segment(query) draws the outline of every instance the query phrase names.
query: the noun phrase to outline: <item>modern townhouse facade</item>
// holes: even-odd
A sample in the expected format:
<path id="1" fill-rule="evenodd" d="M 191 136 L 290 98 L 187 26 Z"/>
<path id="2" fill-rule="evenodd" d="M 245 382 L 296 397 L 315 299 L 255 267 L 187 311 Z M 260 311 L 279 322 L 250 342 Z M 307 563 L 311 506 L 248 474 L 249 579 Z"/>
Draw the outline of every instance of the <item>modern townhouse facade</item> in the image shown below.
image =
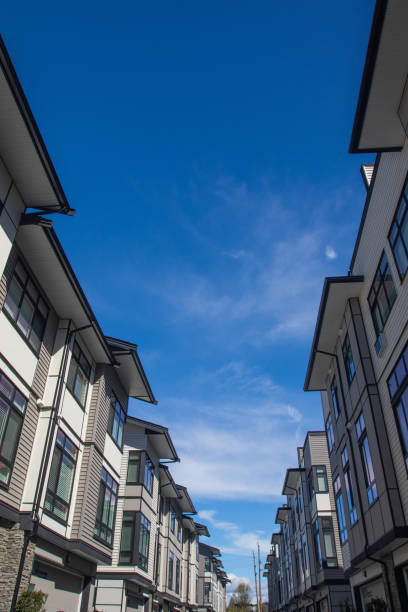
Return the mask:
<path id="1" fill-rule="evenodd" d="M 199 612 L 225 612 L 226 608 L 226 586 L 230 581 L 225 571 L 224 571 L 222 562 L 220 558 L 222 552 L 217 548 L 201 542 L 199 542 L 199 550 L 198 601 L 199 605 L 198 608 Z"/>
<path id="2" fill-rule="evenodd" d="M 408 340 L 408 192 L 407 188 L 408 160 L 407 126 L 408 122 L 408 42 L 405 25 L 408 15 L 408 5 L 400 0 L 377 1 L 374 16 L 350 146 L 351 153 L 377 153 L 375 163 L 361 166 L 367 193 L 363 213 L 347 276 L 325 279 L 305 383 L 305 391 L 320 391 L 342 539 L 341 545 L 345 571 L 350 580 L 357 610 L 368 610 L 371 606 L 396 611 L 408 609 L 408 487 L 407 472 L 408 440 L 408 352 L 406 348 Z"/>
<path id="3" fill-rule="evenodd" d="M 286 497 L 286 503 L 277 509 L 275 523 L 280 525 L 280 531 L 272 535 L 272 548 L 265 567 L 268 581 L 269 605 L 271 612 L 275 610 L 324 612 L 346 610 L 351 604 L 350 582 L 344 577 L 342 552 L 340 544 L 341 536 L 338 525 L 326 435 L 324 431 L 309 431 L 307 435 L 303 447 L 298 448 L 298 467 L 287 469 L 282 492 Z"/>
<path id="4" fill-rule="evenodd" d="M 112 558 L 113 528 L 122 456 L 122 435 L 130 397 L 154 403 L 154 397 L 134 345 L 104 335 L 73 271 L 49 219 L 43 215 L 72 213 L 4 46 L 0 40 L 0 424 L 0 546 L 2 561 L 0 572 L 0 610 L 13 610 L 20 588 L 42 589 L 48 596 L 46 609 L 87 610 L 93 605 L 91 596 L 97 563 L 110 563 Z"/>

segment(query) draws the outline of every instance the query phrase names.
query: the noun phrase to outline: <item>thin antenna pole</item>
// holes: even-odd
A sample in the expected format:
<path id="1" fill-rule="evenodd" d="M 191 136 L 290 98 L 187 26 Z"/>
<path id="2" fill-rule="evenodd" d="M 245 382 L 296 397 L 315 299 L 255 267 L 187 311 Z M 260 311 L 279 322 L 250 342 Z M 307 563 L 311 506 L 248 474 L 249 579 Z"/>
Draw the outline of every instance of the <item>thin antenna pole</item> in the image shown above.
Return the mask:
<path id="1" fill-rule="evenodd" d="M 261 575 L 261 565 L 260 548 L 259 541 L 258 544 L 258 556 L 259 576 L 259 606 L 260 612 L 262 612 L 262 594 Z"/>
<path id="2" fill-rule="evenodd" d="M 257 574 L 256 567 L 255 554 L 256 553 L 252 552 L 253 557 L 254 571 L 254 578 L 256 594 L 257 610 L 259 612 L 260 612 L 259 606 L 258 587 Z"/>

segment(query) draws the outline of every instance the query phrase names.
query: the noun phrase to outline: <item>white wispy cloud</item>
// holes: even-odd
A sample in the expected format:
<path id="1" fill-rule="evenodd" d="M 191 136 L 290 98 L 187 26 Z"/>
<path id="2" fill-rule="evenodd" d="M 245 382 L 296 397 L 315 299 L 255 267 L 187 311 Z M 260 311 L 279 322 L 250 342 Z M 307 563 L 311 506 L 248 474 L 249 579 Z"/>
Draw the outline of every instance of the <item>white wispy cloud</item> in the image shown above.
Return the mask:
<path id="1" fill-rule="evenodd" d="M 270 548 L 270 544 L 269 540 L 262 531 L 258 532 L 246 532 L 242 530 L 242 527 L 235 523 L 216 519 L 216 511 L 212 510 L 201 510 L 198 514 L 199 518 L 206 521 L 213 527 L 218 530 L 222 531 L 223 538 L 228 544 L 221 547 L 224 554 L 232 554 L 248 556 L 257 551 L 258 543 L 260 548 L 260 552 L 267 554 Z"/>
<path id="2" fill-rule="evenodd" d="M 328 245 L 327 245 L 325 250 L 325 254 L 326 256 L 329 260 L 333 260 L 337 258 L 338 256 L 337 252 L 336 252 L 332 246 Z"/>

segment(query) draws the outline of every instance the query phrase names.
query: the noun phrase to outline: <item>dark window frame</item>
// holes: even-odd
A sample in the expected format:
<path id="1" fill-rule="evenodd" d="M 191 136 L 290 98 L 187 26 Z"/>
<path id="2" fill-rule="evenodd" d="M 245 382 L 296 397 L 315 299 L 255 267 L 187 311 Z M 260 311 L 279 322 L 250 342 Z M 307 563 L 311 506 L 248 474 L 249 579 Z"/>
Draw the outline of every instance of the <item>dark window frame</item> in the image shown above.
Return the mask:
<path id="1" fill-rule="evenodd" d="M 136 566 L 146 572 L 148 571 L 150 547 L 151 523 L 141 511 L 123 511 L 121 537 L 119 551 L 119 560 L 118 565 L 125 566 Z M 124 534 L 123 527 L 126 522 L 131 528 L 130 547 L 124 548 Z M 121 555 L 128 555 L 127 559 L 121 561 Z M 147 543 L 143 550 L 140 548 Z M 145 533 L 149 534 L 144 538 Z"/>
<path id="2" fill-rule="evenodd" d="M 181 566 L 180 559 L 176 557 L 175 572 L 175 593 L 178 594 L 180 593 L 181 577 Z"/>
<path id="3" fill-rule="evenodd" d="M 138 450 L 130 450 L 128 456 L 128 461 L 126 481 L 126 485 L 137 485 L 141 484 L 140 479 L 141 466 L 142 456 L 142 451 Z M 129 480 L 129 469 L 131 465 L 138 465 L 137 471 L 137 475 L 136 480 Z M 137 461 L 132 458 L 137 457 Z"/>
<path id="4" fill-rule="evenodd" d="M 345 544 L 348 540 L 348 532 L 344 502 L 341 484 L 340 480 L 340 476 L 337 476 L 333 482 L 333 486 L 335 497 L 338 525 L 341 545 Z"/>
<path id="5" fill-rule="evenodd" d="M 317 493 L 328 493 L 329 491 L 328 477 L 327 473 L 327 469 L 326 465 L 315 465 L 317 466 L 313 466 L 313 469 L 315 481 L 315 486 L 316 484 L 315 491 Z M 322 472 L 325 482 L 325 488 L 320 490 L 319 486 L 319 482 L 318 478 L 319 478 L 318 470 L 322 470 Z"/>
<path id="6" fill-rule="evenodd" d="M 68 372 L 66 387 L 83 410 L 85 409 L 92 372 L 92 367 L 89 361 L 79 343 L 75 340 L 72 347 L 71 356 Z M 78 369 L 82 373 L 86 380 L 86 387 L 84 400 L 82 402 L 80 397 L 77 396 L 75 392 L 76 381 L 78 377 Z M 81 357 L 89 368 L 89 372 L 86 371 L 81 363 Z M 78 357 L 75 353 L 76 350 L 78 353 Z M 75 370 L 74 374 L 71 373 Z"/>
<path id="7" fill-rule="evenodd" d="M 406 193 L 408 186 L 408 176 L 400 195 L 388 234 L 388 240 L 394 260 L 401 284 L 404 280 L 408 270 L 408 264 L 403 272 L 401 272 L 397 257 L 395 252 L 398 239 L 400 239 L 403 253 L 406 261 L 408 262 L 408 246 L 403 237 L 403 227 L 405 223 L 408 223 L 408 201 Z M 400 209 L 402 210 L 402 214 L 400 214 Z M 395 234 L 393 237 L 394 230 L 395 228 Z"/>
<path id="8" fill-rule="evenodd" d="M 118 483 L 104 467 L 102 467 L 100 485 L 96 513 L 93 538 L 103 543 L 106 547 L 112 548 L 113 544 L 118 496 Z M 108 523 L 105 523 L 102 519 L 104 512 L 104 505 L 106 490 L 108 490 L 110 494 L 110 501 L 114 496 L 115 500 L 113 509 L 113 513 L 111 522 L 112 526 L 109 524 L 111 505 L 109 506 Z M 110 540 L 100 534 L 104 531 L 106 532 L 107 536 L 111 536 Z M 111 480 L 113 484 L 109 484 Z M 104 479 L 104 474 L 106 475 Z"/>
<path id="9" fill-rule="evenodd" d="M 337 379 L 335 375 L 332 380 L 330 389 L 331 391 L 331 397 L 333 409 L 334 414 L 336 423 L 337 423 L 340 413 L 341 415 L 341 410 L 338 392 L 338 390 Z"/>
<path id="10" fill-rule="evenodd" d="M 210 594 L 211 596 L 211 582 L 205 581 L 204 582 L 203 599 L 203 603 L 205 604 L 209 604 L 211 599 Z M 208 587 L 207 589 L 205 588 Z"/>
<path id="11" fill-rule="evenodd" d="M 73 487 L 75 476 L 79 449 L 65 433 L 62 429 L 59 428 L 57 434 L 54 446 L 54 450 L 51 462 L 46 491 L 44 506 L 44 512 L 56 520 L 64 525 L 67 525 L 72 496 Z M 59 496 L 57 492 L 61 474 L 61 470 L 63 462 L 64 456 L 68 458 L 74 465 L 68 500 L 65 500 Z M 49 488 L 51 475 L 51 471 L 53 466 L 56 449 L 58 449 L 60 453 L 59 462 L 57 470 L 57 475 L 55 479 L 55 491 Z M 66 520 L 56 514 L 55 507 L 58 503 L 62 506 L 66 506 Z M 67 441 L 76 450 L 76 454 L 74 455 L 67 450 Z M 52 502 L 54 509 L 45 507 L 48 500 Z M 58 438 L 63 436 L 63 442 Z"/>
<path id="12" fill-rule="evenodd" d="M 3 304 L 2 311 L 33 353 L 38 357 L 40 353 L 49 315 L 51 309 L 48 300 L 44 297 L 44 293 L 41 289 L 27 265 L 22 260 L 19 256 L 16 261 L 11 275 L 7 283 L 7 293 Z M 30 324 L 27 323 L 28 333 L 25 333 L 22 328 L 18 323 L 25 296 L 33 308 Z M 40 335 L 36 334 L 39 342 L 38 347 L 29 342 L 34 330 L 34 319 L 39 316 L 43 319 L 43 327 Z M 14 280 L 20 286 L 21 294 L 18 300 L 18 304 L 12 300 L 10 290 Z M 28 287 L 30 282 L 38 295 L 35 299 L 32 294 L 31 296 Z M 40 300 L 44 304 L 46 311 L 45 317 L 40 310 Z M 19 265 L 22 268 L 26 277 L 25 280 L 17 269 Z M 11 301 L 15 306 L 15 313 L 10 305 Z"/>
<path id="13" fill-rule="evenodd" d="M 344 365 L 346 373 L 346 377 L 349 385 L 350 386 L 355 376 L 356 371 L 355 366 L 353 354 L 350 340 L 349 333 L 347 332 L 343 342 L 342 351 Z"/>
<path id="14" fill-rule="evenodd" d="M 370 506 L 376 502 L 378 498 L 378 493 L 376 481 L 369 442 L 364 419 L 363 412 L 360 413 L 356 420 L 356 432 L 358 441 L 363 472 L 366 486 L 367 498 L 369 506 Z M 370 475 L 370 464 L 371 466 L 373 478 Z"/>
<path id="15" fill-rule="evenodd" d="M 7 482 L 0 481 L 0 487 L 8 491 L 14 467 L 15 459 L 17 455 L 22 430 L 28 403 L 28 398 L 24 396 L 12 381 L 0 370 L 0 400 L 6 404 L 8 410 L 3 430 L 6 435 L 8 428 L 11 414 L 21 420 L 20 421 L 13 451 L 8 459 L 3 453 L 4 441 L 9 438 L 5 435 L 2 440 L 0 436 L 0 458 L 2 463 L 9 469 Z M 16 404 L 16 398 L 17 394 L 23 402 L 22 409 L 18 408 L 18 404 Z M 4 384 L 11 388 L 9 394 L 6 394 Z"/>
<path id="16" fill-rule="evenodd" d="M 331 516 L 322 516 L 320 520 L 321 522 L 321 528 L 323 537 L 324 557 L 324 565 L 329 568 L 338 568 L 338 560 L 334 532 L 333 521 Z M 325 534 L 330 534 L 331 539 L 331 543 L 333 550 L 335 556 L 329 556 L 327 553 Z"/>
<path id="17" fill-rule="evenodd" d="M 114 391 L 112 389 L 110 396 L 110 402 L 107 432 L 112 440 L 118 448 L 122 451 L 123 449 L 123 438 L 124 428 L 126 421 L 127 414 L 125 410 L 122 406 L 117 397 Z M 118 437 L 116 438 L 114 434 L 114 429 L 117 422 L 117 433 Z"/>
<path id="18" fill-rule="evenodd" d="M 349 460 L 348 451 L 347 445 L 345 445 L 341 453 L 341 459 L 343 470 L 344 481 L 346 493 L 346 497 L 348 510 L 349 515 L 350 527 L 352 527 L 357 523 L 358 519 L 357 513 L 356 498 L 354 494 L 353 485 L 351 477 L 351 472 Z"/>
<path id="19" fill-rule="evenodd" d="M 325 422 L 325 427 L 329 456 L 335 450 L 336 446 L 335 441 L 334 430 L 332 421 L 331 414 L 329 414 Z"/>
<path id="20" fill-rule="evenodd" d="M 405 464 L 405 467 L 408 474 L 408 345 L 407 343 L 401 352 L 387 380 L 387 385 L 399 437 L 401 449 Z"/>
<path id="21" fill-rule="evenodd" d="M 367 299 L 376 336 L 378 338 L 383 331 L 397 297 L 397 292 L 385 251 L 383 251 L 372 282 L 370 290 L 368 294 Z M 381 304 L 380 295 L 382 291 L 386 299 L 388 309 L 384 315 L 379 305 Z M 393 291 L 390 296 L 388 293 L 386 278 L 387 270 L 392 283 Z M 378 312 L 379 323 L 374 312 Z"/>
<path id="22" fill-rule="evenodd" d="M 168 560 L 168 573 L 167 588 L 172 591 L 173 591 L 173 585 L 174 579 L 173 581 L 174 575 L 174 560 L 175 556 L 173 552 L 174 551 L 169 551 Z"/>

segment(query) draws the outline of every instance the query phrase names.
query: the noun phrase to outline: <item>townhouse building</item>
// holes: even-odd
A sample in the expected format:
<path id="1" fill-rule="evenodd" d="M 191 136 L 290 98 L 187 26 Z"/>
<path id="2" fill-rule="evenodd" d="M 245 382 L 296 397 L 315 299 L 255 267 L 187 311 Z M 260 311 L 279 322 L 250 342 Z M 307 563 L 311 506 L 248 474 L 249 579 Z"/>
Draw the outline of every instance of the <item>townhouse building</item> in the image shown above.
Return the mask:
<path id="1" fill-rule="evenodd" d="M 320 391 L 338 513 L 345 573 L 350 578 L 356 610 L 383 609 L 399 611 L 408 608 L 408 487 L 407 472 L 408 440 L 407 396 L 408 380 L 408 279 L 408 192 L 407 188 L 408 156 L 407 128 L 408 124 L 408 41 L 404 27 L 408 16 L 408 4 L 398 0 L 380 1 L 376 4 L 350 146 L 350 153 L 376 153 L 375 163 L 362 165 L 362 173 L 367 190 L 366 199 L 348 274 L 341 277 L 325 278 L 304 388 L 308 391 Z"/>
<path id="2" fill-rule="evenodd" d="M 223 568 L 223 564 L 220 558 L 222 552 L 217 548 L 201 542 L 200 541 L 199 546 L 198 604 L 198 612 L 225 612 L 226 608 L 226 586 L 230 581 L 226 573 Z"/>
<path id="3" fill-rule="evenodd" d="M 336 513 L 335 498 L 325 431 L 309 431 L 307 435 L 303 447 L 298 448 L 298 466 L 287 470 L 281 495 L 286 495 L 286 503 L 277 509 L 275 523 L 281 526 L 279 531 L 273 534 L 271 540 L 272 548 L 265 567 L 268 581 L 269 610 L 295 610 L 324 612 L 346 610 L 351 604 L 350 584 L 344 575 L 340 533 Z"/>

